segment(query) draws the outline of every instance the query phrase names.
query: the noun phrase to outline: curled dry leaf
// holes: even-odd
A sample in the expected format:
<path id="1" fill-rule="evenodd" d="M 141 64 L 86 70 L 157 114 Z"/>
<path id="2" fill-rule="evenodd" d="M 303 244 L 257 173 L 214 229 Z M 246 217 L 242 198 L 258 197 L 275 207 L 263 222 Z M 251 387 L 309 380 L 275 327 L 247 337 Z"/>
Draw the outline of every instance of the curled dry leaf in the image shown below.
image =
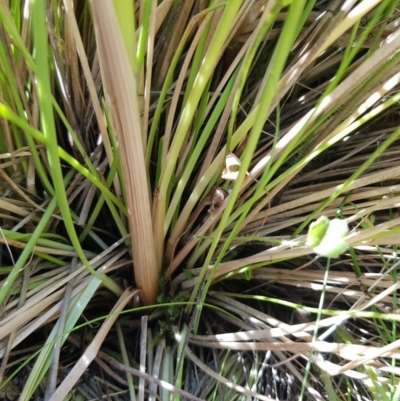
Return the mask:
<path id="1" fill-rule="evenodd" d="M 225 162 L 225 167 L 222 173 L 221 178 L 229 181 L 235 181 L 237 178 L 239 173 L 239 169 L 241 164 L 240 159 L 232 153 L 230 152 L 226 155 Z"/>
<path id="2" fill-rule="evenodd" d="M 220 187 L 216 187 L 214 191 L 211 202 L 211 205 L 209 209 L 209 212 L 214 212 L 220 208 L 225 200 L 229 194 L 226 190 Z"/>

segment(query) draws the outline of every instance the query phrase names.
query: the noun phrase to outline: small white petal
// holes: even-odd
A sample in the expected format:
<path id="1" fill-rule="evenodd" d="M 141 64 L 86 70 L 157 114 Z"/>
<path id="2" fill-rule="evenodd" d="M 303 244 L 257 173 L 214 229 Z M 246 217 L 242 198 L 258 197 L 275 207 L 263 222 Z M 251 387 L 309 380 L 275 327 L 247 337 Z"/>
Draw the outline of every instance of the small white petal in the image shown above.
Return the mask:
<path id="1" fill-rule="evenodd" d="M 349 228 L 347 223 L 346 220 L 334 219 L 332 220 L 331 220 L 325 236 L 330 236 L 338 238 L 342 238 L 346 236 L 349 231 Z"/>
<path id="2" fill-rule="evenodd" d="M 330 238 L 325 238 L 317 247 L 313 248 L 314 252 L 320 255 L 325 257 L 336 258 L 338 257 L 348 249 L 348 245 L 345 241 L 341 239 L 337 239 L 333 240 Z"/>

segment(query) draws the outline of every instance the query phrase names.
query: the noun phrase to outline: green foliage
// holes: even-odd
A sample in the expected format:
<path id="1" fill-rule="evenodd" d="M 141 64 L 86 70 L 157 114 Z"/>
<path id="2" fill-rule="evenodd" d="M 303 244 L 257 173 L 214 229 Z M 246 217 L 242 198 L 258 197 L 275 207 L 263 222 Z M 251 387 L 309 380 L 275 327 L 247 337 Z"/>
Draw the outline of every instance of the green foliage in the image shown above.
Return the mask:
<path id="1" fill-rule="evenodd" d="M 163 306 L 154 312 L 156 317 L 162 316 L 156 319 L 157 323 L 156 333 L 153 340 L 153 346 L 157 344 L 161 338 L 165 338 L 168 344 L 176 343 L 176 330 L 173 329 L 173 326 L 177 327 L 178 323 L 178 319 L 182 316 L 183 309 L 181 304 L 175 304 L 184 302 L 188 300 L 189 293 L 185 291 L 181 291 L 175 294 L 174 290 L 171 286 L 171 283 L 167 282 L 164 277 L 160 277 L 158 285 L 159 289 L 157 299 L 157 304 L 163 305 L 167 304 L 168 306 Z"/>
<path id="2" fill-rule="evenodd" d="M 328 218 L 325 216 L 321 216 L 318 220 L 310 224 L 310 225 L 307 237 L 307 245 L 313 248 L 319 245 L 325 236 L 327 232 L 330 223 Z"/>

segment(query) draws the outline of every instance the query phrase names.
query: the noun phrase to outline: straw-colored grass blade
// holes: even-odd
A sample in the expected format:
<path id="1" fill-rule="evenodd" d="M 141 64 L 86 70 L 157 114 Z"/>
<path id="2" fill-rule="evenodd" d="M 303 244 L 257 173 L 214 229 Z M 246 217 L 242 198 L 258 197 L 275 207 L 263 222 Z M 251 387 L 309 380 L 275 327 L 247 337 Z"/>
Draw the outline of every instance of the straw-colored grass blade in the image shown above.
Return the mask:
<path id="1" fill-rule="evenodd" d="M 137 96 L 137 87 L 127 55 L 112 3 L 106 0 L 91 1 L 101 70 L 106 97 L 121 154 L 121 161 L 124 178 L 125 190 L 129 212 L 130 228 L 132 235 L 132 249 L 136 284 L 143 289 L 146 304 L 154 303 L 156 297 L 157 285 L 160 269 L 156 262 L 154 240 L 152 227 L 148 178 L 145 166 L 141 121 Z"/>
<path id="2" fill-rule="evenodd" d="M 127 304 L 138 291 L 132 290 L 132 288 L 127 288 L 111 312 L 111 314 L 104 323 L 87 349 L 78 362 L 74 366 L 74 367 L 67 376 L 50 399 L 50 401 L 60 400 L 65 398 L 90 364 L 96 356 L 102 343 L 118 317 L 118 312 L 122 311 Z"/>

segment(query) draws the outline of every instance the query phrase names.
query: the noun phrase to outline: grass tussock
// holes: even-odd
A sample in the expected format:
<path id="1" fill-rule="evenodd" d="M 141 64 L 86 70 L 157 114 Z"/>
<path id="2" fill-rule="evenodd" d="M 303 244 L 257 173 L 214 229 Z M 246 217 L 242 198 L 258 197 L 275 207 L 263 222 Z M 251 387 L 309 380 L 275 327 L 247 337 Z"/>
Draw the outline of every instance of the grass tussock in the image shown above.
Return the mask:
<path id="1" fill-rule="evenodd" d="M 303 0 L 154 1 L 15 1 L 0 4 L 0 398 L 11 400 L 148 400 L 396 400 L 400 399 L 398 284 L 400 230 L 399 142 L 400 22 L 399 0 L 327 1 Z M 338 219 L 346 230 L 331 229 Z M 317 220 L 313 234 L 307 234 L 311 223 Z"/>

